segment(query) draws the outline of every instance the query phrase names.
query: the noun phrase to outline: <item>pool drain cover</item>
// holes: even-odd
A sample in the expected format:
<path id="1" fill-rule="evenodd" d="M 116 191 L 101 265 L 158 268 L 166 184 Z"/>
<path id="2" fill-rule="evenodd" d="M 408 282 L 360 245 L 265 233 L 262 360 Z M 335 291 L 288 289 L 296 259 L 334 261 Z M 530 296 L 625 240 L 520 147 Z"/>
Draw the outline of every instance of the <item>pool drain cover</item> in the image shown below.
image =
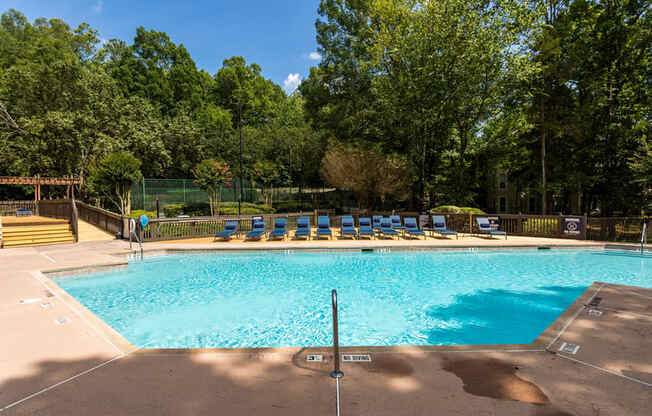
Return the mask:
<path id="1" fill-rule="evenodd" d="M 306 361 L 311 362 L 322 362 L 323 360 L 323 356 L 320 354 L 314 354 L 312 355 L 307 355 L 306 360 Z"/>
<path id="2" fill-rule="evenodd" d="M 343 354 L 342 357 L 342 361 L 345 362 L 371 362 L 371 356 L 367 354 Z"/>
<path id="3" fill-rule="evenodd" d="M 580 347 L 579 345 L 566 343 L 564 342 L 559 349 L 559 351 L 569 354 L 574 355 L 579 351 Z"/>

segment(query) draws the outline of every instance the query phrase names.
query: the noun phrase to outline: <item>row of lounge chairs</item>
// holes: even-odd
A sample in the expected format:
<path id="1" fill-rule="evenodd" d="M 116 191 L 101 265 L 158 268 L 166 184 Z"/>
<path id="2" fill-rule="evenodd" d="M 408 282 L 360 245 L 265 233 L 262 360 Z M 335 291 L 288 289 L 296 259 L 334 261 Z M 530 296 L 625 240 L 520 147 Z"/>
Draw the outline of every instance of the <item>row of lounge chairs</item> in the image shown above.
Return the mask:
<path id="1" fill-rule="evenodd" d="M 364 237 L 374 238 L 379 235 L 385 238 L 397 238 L 401 236 L 412 238 L 427 237 L 426 232 L 430 232 L 432 237 L 435 233 L 441 236 L 454 236 L 458 239 L 458 233 L 447 228 L 445 217 L 434 215 L 432 219 L 432 227 L 426 227 L 419 229 L 416 218 L 406 216 L 402 224 L 400 216 L 382 217 L 384 216 L 360 217 L 357 230 L 353 216 L 341 216 L 340 238 L 349 237 L 353 239 Z M 245 235 L 245 240 L 261 240 L 265 235 L 270 240 L 283 240 L 289 235 L 286 218 L 276 218 L 274 222 L 274 229 L 267 234 L 265 221 L 260 219 L 253 220 L 252 230 Z M 297 221 L 297 228 L 293 235 L 295 239 L 310 239 L 312 235 L 310 217 L 302 216 Z M 317 239 L 324 237 L 333 238 L 329 216 L 319 216 L 315 235 Z M 482 234 L 508 236 L 505 232 L 493 228 L 487 218 L 477 217 L 478 231 Z M 223 232 L 215 234 L 215 239 L 229 240 L 235 235 L 239 235 L 238 221 L 227 221 Z"/>

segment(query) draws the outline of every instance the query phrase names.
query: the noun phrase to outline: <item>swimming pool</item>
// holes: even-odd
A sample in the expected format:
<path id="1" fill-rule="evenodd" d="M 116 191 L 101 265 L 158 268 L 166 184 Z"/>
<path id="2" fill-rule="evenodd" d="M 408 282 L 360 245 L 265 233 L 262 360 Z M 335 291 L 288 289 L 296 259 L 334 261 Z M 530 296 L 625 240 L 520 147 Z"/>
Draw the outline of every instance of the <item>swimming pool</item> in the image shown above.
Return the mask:
<path id="1" fill-rule="evenodd" d="M 620 251 L 584 250 L 465 250 L 461 251 L 401 251 L 365 253 L 359 251 L 214 253 L 169 255 L 131 262 L 127 269 L 57 278 L 57 284 L 136 346 L 151 348 L 226 348 L 304 346 L 326 346 L 332 344 L 330 290 L 337 289 L 340 309 L 340 345 L 357 346 L 498 344 L 522 344 L 531 342 L 595 281 L 652 287 L 652 256 Z"/>

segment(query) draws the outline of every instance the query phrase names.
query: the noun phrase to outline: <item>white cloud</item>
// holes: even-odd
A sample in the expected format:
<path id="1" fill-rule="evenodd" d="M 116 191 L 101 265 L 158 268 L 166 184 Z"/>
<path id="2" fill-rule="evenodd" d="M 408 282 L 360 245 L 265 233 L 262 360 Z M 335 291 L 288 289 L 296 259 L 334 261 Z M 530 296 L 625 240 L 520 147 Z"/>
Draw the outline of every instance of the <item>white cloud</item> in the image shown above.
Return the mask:
<path id="1" fill-rule="evenodd" d="M 104 1 L 102 0 L 98 0 L 92 8 L 93 10 L 96 14 L 100 14 L 102 12 L 104 4 Z"/>
<path id="2" fill-rule="evenodd" d="M 315 51 L 313 51 L 307 56 L 312 60 L 321 60 L 322 57 L 320 53 Z"/>
<path id="3" fill-rule="evenodd" d="M 286 92 L 286 93 L 290 94 L 294 92 L 298 87 L 300 85 L 301 81 L 300 75 L 297 73 L 294 74 L 290 73 L 284 81 L 284 88 Z"/>

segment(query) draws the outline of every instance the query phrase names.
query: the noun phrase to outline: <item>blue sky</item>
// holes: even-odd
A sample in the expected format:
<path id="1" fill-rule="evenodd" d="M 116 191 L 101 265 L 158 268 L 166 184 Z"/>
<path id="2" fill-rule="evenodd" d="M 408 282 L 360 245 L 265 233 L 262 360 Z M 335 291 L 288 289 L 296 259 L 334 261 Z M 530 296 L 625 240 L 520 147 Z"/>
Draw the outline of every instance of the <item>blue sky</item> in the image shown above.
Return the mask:
<path id="1" fill-rule="evenodd" d="M 214 74 L 220 67 L 224 59 L 235 55 L 242 56 L 250 63 L 255 62 L 262 67 L 263 75 L 291 91 L 309 72 L 309 68 L 319 62 L 314 26 L 319 0 L 140 0 L 0 0 L 0 11 L 14 8 L 25 14 L 31 22 L 38 17 L 59 17 L 74 27 L 85 21 L 98 31 L 102 39 L 119 38 L 131 43 L 138 26 L 166 32 L 176 44 L 182 43 L 190 52 L 198 67 Z"/>

